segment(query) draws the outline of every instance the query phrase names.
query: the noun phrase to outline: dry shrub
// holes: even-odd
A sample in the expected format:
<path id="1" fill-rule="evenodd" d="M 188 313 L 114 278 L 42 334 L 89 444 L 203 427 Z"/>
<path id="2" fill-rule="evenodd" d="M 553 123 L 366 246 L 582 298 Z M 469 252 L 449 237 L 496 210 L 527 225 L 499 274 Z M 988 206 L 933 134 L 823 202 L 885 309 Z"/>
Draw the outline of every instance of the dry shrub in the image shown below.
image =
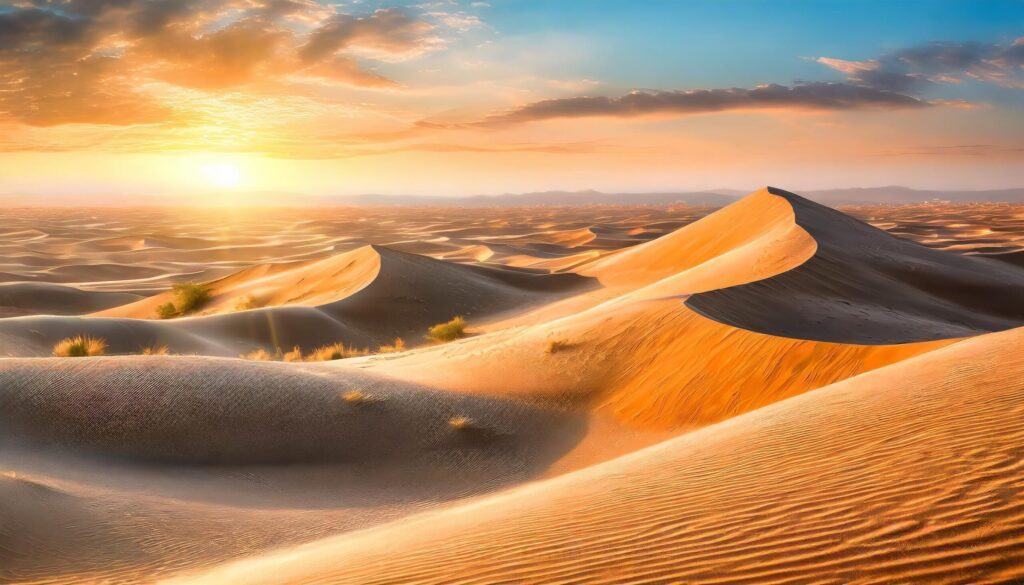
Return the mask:
<path id="1" fill-rule="evenodd" d="M 67 338 L 60 341 L 53 346 L 53 356 L 60 357 L 83 357 L 100 356 L 104 355 L 107 345 L 106 341 L 100 338 L 95 338 L 81 335 L 71 338 Z"/>
<path id="2" fill-rule="evenodd" d="M 170 352 L 168 346 L 160 344 L 155 344 L 143 348 L 142 355 L 152 356 L 163 355 L 168 355 Z"/>
<path id="3" fill-rule="evenodd" d="M 260 348 L 252 352 L 244 354 L 240 354 L 240 358 L 244 359 L 262 361 L 269 361 L 274 359 L 274 356 L 262 348 Z"/>
<path id="4" fill-rule="evenodd" d="M 404 341 L 401 337 L 396 337 L 391 345 L 381 345 L 378 349 L 378 353 L 395 353 L 404 351 L 406 346 Z"/>
<path id="5" fill-rule="evenodd" d="M 353 404 L 360 404 L 372 402 L 376 402 L 379 398 L 355 389 L 351 389 L 341 394 L 342 399 L 347 402 Z"/>
<path id="6" fill-rule="evenodd" d="M 294 346 L 291 351 L 284 353 L 281 359 L 286 362 L 298 362 L 303 360 L 303 355 L 301 350 L 299 346 Z"/>
<path id="7" fill-rule="evenodd" d="M 465 336 L 466 320 L 461 316 L 457 316 L 447 322 L 435 325 L 429 328 L 425 338 L 433 343 L 443 343 L 455 340 Z"/>
<path id="8" fill-rule="evenodd" d="M 560 339 L 561 340 L 552 340 L 547 343 L 546 349 L 546 353 L 552 354 L 571 348 L 572 345 L 569 341 Z"/>
<path id="9" fill-rule="evenodd" d="M 173 290 L 175 296 L 177 300 L 176 307 L 179 313 L 183 315 L 201 307 L 205 303 L 210 299 L 210 291 L 207 286 L 189 282 L 174 285 Z"/>
<path id="10" fill-rule="evenodd" d="M 169 302 L 156 306 L 156 313 L 160 319 L 170 319 L 178 315 L 178 312 L 173 303 Z"/>
<path id="11" fill-rule="evenodd" d="M 339 342 L 317 348 L 305 359 L 308 361 L 328 361 L 368 355 L 370 353 L 368 347 L 361 350 L 354 347 L 345 347 L 343 343 Z"/>
<path id="12" fill-rule="evenodd" d="M 449 426 L 457 430 L 465 430 L 474 427 L 474 421 L 468 417 L 459 415 L 451 417 L 448 422 Z"/>

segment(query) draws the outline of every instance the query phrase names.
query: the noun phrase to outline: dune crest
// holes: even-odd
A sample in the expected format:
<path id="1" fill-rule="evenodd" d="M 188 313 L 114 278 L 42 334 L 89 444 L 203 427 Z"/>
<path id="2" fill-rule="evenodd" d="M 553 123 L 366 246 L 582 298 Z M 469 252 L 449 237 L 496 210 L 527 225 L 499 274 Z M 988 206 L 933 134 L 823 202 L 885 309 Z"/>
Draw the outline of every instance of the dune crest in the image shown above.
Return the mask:
<path id="1" fill-rule="evenodd" d="M 937 251 L 888 234 L 842 213 L 780 189 L 770 188 L 766 190 L 792 207 L 797 223 L 818 242 L 815 254 L 798 266 L 762 280 L 698 294 L 685 301 L 689 307 L 708 317 L 730 325 L 769 334 L 804 339 L 863 344 L 901 343 L 967 336 L 1024 325 L 1024 270 L 1011 264 Z"/>

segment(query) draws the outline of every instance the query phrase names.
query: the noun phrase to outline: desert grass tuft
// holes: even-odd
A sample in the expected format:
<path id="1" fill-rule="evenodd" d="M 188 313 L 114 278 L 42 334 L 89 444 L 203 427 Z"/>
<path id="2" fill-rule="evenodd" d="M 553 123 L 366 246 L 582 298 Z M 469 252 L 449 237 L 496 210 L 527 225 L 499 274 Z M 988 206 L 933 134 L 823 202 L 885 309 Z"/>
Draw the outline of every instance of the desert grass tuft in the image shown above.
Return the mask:
<path id="1" fill-rule="evenodd" d="M 265 349 L 261 348 L 251 352 L 243 354 L 241 353 L 239 357 L 243 359 L 261 361 L 270 361 L 274 359 L 274 355 L 268 352 Z"/>
<path id="2" fill-rule="evenodd" d="M 460 415 L 458 416 L 454 416 L 449 419 L 448 423 L 451 428 L 458 430 L 467 430 L 474 427 L 474 421 L 468 417 Z"/>
<path id="3" fill-rule="evenodd" d="M 104 355 L 107 347 L 106 341 L 100 338 L 95 338 L 87 336 L 75 336 L 77 337 L 63 339 L 54 345 L 52 355 L 58 357 L 85 357 L 100 356 Z"/>
<path id="4" fill-rule="evenodd" d="M 346 347 L 343 343 L 339 342 L 330 345 L 322 346 L 313 350 L 306 359 L 306 361 L 328 361 L 369 355 L 369 349 L 365 348 L 361 350 L 354 347 Z"/>
<path id="5" fill-rule="evenodd" d="M 401 352 L 405 350 L 406 345 L 403 339 L 399 337 L 396 337 L 391 345 L 381 345 L 378 349 L 378 353 L 394 353 Z"/>
<path id="6" fill-rule="evenodd" d="M 352 389 L 342 393 L 341 396 L 344 401 L 351 404 L 362 404 L 379 401 L 378 397 L 361 391 L 356 389 Z"/>
<path id="7" fill-rule="evenodd" d="M 152 356 L 156 356 L 169 355 L 170 352 L 168 346 L 161 344 L 155 344 L 143 348 L 142 355 Z"/>
<path id="8" fill-rule="evenodd" d="M 303 360 L 303 355 L 300 346 L 294 346 L 291 351 L 287 352 L 282 355 L 282 360 L 286 362 L 298 362 Z"/>
<path id="9" fill-rule="evenodd" d="M 461 316 L 457 316 L 447 322 L 435 325 L 429 328 L 425 338 L 433 343 L 444 343 L 465 337 L 466 320 Z"/>

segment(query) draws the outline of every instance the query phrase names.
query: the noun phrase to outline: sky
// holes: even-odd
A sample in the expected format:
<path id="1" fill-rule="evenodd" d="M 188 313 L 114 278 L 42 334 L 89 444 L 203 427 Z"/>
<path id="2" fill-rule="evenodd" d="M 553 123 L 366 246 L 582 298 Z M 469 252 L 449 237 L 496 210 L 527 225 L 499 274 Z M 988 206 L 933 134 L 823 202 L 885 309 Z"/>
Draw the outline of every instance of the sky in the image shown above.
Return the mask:
<path id="1" fill-rule="evenodd" d="M 407 2 L 283 0 L 0 0 L 0 193 L 33 202 L 52 196 L 76 197 L 85 203 L 111 195 L 174 199 L 189 196 L 255 203 L 268 194 L 338 195 L 367 193 L 457 195 L 581 189 L 626 192 L 750 189 L 770 183 L 790 190 L 898 185 L 929 189 L 986 189 L 1024 186 L 1024 0 L 835 1 L 819 0 L 560 1 L 518 0 Z"/>

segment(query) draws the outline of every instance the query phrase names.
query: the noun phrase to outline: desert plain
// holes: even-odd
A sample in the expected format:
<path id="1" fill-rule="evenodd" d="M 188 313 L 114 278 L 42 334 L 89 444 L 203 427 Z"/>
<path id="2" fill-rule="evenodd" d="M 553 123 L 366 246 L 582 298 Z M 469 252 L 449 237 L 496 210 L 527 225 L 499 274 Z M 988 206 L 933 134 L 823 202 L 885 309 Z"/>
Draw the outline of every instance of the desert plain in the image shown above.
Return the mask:
<path id="1" fill-rule="evenodd" d="M 782 189 L 762 188 L 721 209 L 689 205 L 484 208 L 367 207 L 311 209 L 0 209 L 0 583 L 998 583 L 1024 577 L 1024 205 L 929 203 L 829 208 Z M 68 342 L 85 338 L 89 357 L 68 357 Z"/>

